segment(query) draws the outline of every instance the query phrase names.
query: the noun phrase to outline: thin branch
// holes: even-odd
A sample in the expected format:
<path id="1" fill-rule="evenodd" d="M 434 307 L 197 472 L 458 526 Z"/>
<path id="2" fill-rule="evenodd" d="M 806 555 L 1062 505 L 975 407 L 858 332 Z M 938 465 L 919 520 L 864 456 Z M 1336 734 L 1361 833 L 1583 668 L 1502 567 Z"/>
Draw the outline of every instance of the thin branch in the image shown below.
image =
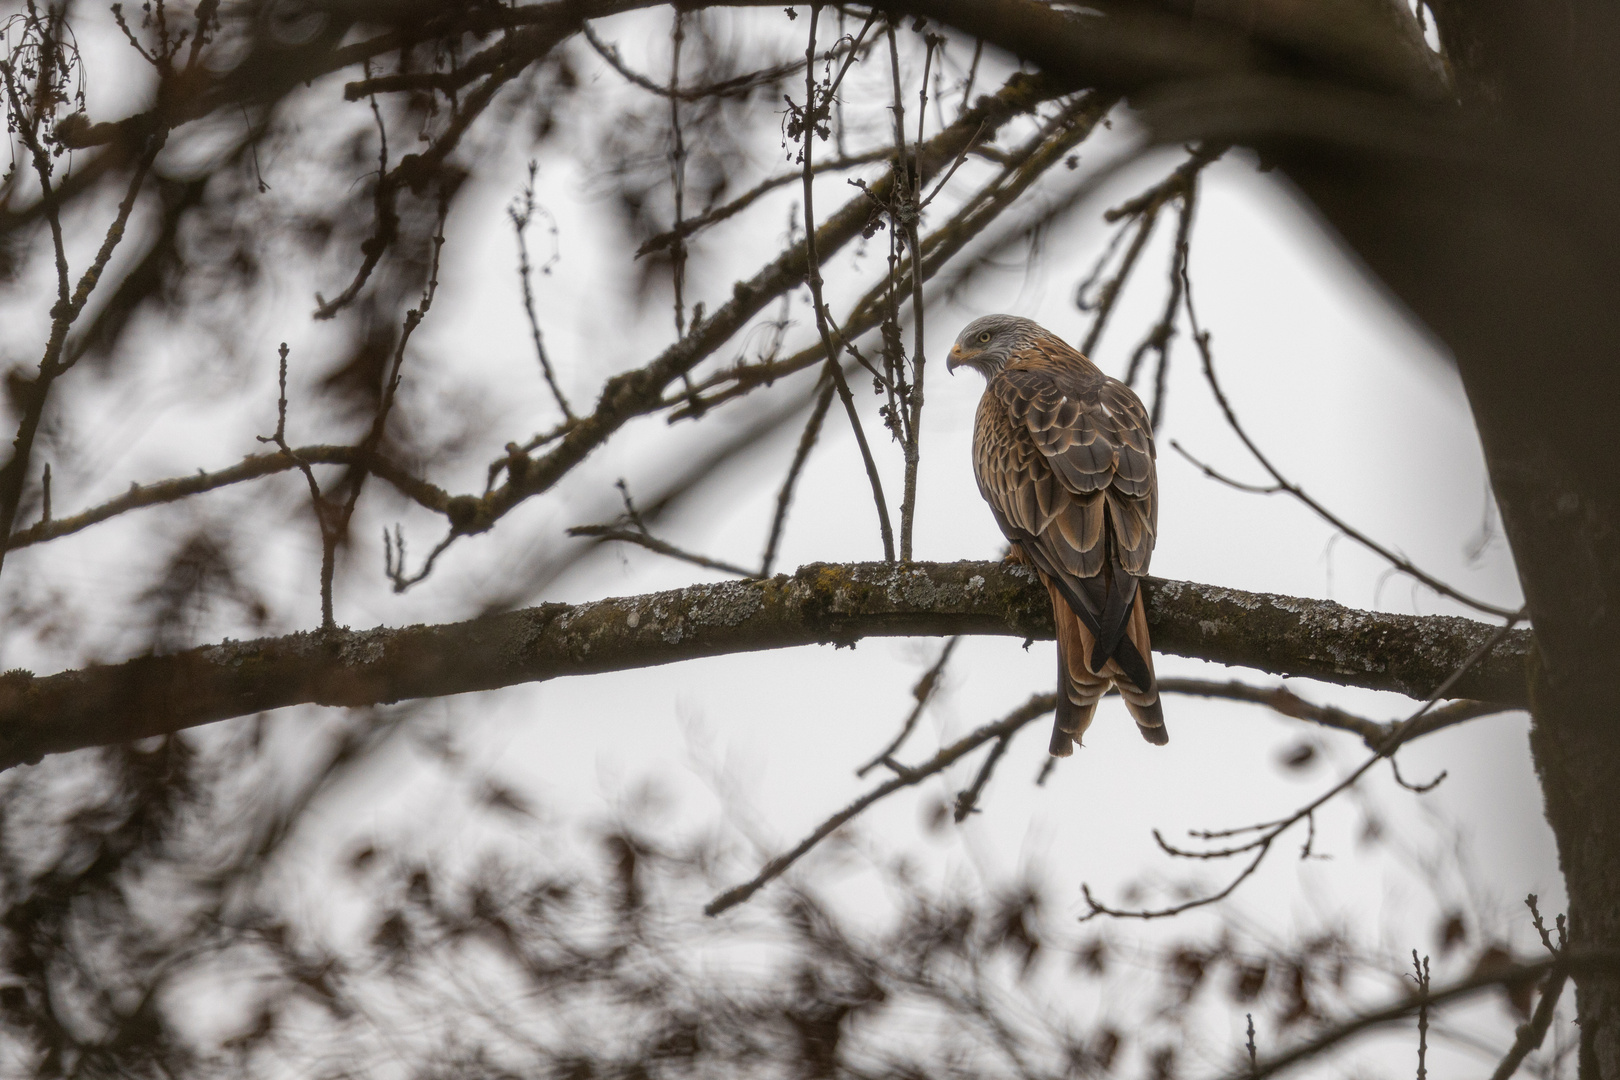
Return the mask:
<path id="1" fill-rule="evenodd" d="M 894 560 L 894 538 L 882 484 L 852 396 L 837 359 L 838 351 L 834 347 L 829 313 L 824 302 L 817 249 L 813 186 L 813 146 L 816 135 L 823 130 L 825 103 L 818 105 L 813 63 L 820 4 L 813 4 L 809 21 L 806 70 L 806 99 L 801 115 L 803 209 L 806 239 L 807 282 L 809 286 L 817 327 L 827 358 L 827 368 L 842 402 L 857 442 L 876 508 L 885 560 Z"/>
<path id="2" fill-rule="evenodd" d="M 422 152 L 405 155 L 390 171 L 386 167 L 386 143 L 381 150 L 377 186 L 374 192 L 374 222 L 372 234 L 362 246 L 363 260 L 345 291 L 329 302 L 317 292 L 314 319 L 327 320 L 354 302 L 383 256 L 397 238 L 399 221 L 395 201 L 401 189 L 421 189 L 440 169 L 475 120 L 490 106 L 499 90 L 524 70 L 526 62 L 496 63 L 488 76 L 471 91 L 432 144 Z M 509 42 L 522 37 L 526 48 L 536 51 L 532 60 L 550 49 L 558 39 L 555 29 L 546 28 L 512 35 Z"/>
<path id="3" fill-rule="evenodd" d="M 625 481 L 621 479 L 615 483 L 621 494 L 625 509 L 624 519 L 633 528 L 626 528 L 622 525 L 598 525 L 576 526 L 567 530 L 568 536 L 587 537 L 632 543 L 660 554 L 703 567 L 737 575 L 744 578 L 762 576 L 747 568 L 687 551 L 653 536 L 641 514 L 637 509 Z"/>
<path id="4" fill-rule="evenodd" d="M 687 248 L 681 238 L 681 227 L 684 215 L 686 153 L 681 123 L 679 87 L 680 65 L 684 40 L 684 10 L 677 4 L 672 9 L 671 56 L 668 97 L 670 117 L 671 146 L 669 156 L 674 220 L 672 230 L 676 238 L 670 248 L 674 317 L 677 338 L 685 336 L 686 318 L 684 295 Z M 683 374 L 689 392 L 691 381 Z"/>
<path id="5" fill-rule="evenodd" d="M 1054 709 L 1055 695 L 1048 693 L 1034 695 L 1023 705 L 1000 720 L 979 728 L 941 750 L 927 761 L 914 768 L 902 770 L 894 777 L 863 795 L 823 822 L 791 850 L 768 861 L 754 878 L 719 895 L 705 907 L 705 914 L 715 916 L 749 899 L 769 882 L 780 876 L 825 838 L 869 807 L 889 795 L 939 773 L 970 752 L 989 741 L 1008 737 L 1022 727 Z"/>
<path id="6" fill-rule="evenodd" d="M 759 576 L 756 570 L 684 550 L 642 531 L 609 525 L 587 525 L 570 527 L 566 534 L 575 537 L 587 537 L 631 543 L 657 553 L 695 565 L 736 575 L 743 578 L 751 578 Z"/>
<path id="7" fill-rule="evenodd" d="M 681 222 L 680 227 L 657 234 L 643 242 L 636 251 L 636 258 L 670 247 L 679 239 L 683 240 L 712 225 L 730 218 L 751 205 L 761 197 L 780 187 L 801 182 L 801 172 L 795 171 L 764 180 L 732 201 Z M 886 159 L 891 153 L 885 148 L 819 162 L 813 166 L 813 173 L 843 171 Z"/>
<path id="8" fill-rule="evenodd" d="M 528 179 L 520 199 L 508 207 L 508 216 L 513 225 L 520 257 L 519 272 L 524 306 L 541 372 L 566 423 L 578 421 L 559 385 L 545 345 L 536 310 L 532 282 L 532 271 L 526 239 L 526 230 L 536 210 L 534 195 L 538 163 L 531 160 L 528 167 Z M 549 261 L 543 270 L 549 272 Z"/>
<path id="9" fill-rule="evenodd" d="M 69 271 L 57 203 L 58 196 L 51 183 L 50 153 L 40 143 L 30 123 L 19 122 L 15 125 L 37 169 L 53 240 L 59 297 L 51 312 L 51 329 L 35 378 L 27 385 L 11 457 L 0 471 L 0 539 L 0 567 L 4 562 L 30 464 L 34 443 L 54 381 L 73 364 L 62 360 L 68 333 L 89 300 L 121 240 L 148 173 L 167 139 L 167 128 L 161 128 L 149 135 L 132 171 L 124 195 L 95 255 L 69 295 L 68 288 Z M 10 65 L 3 65 L 6 95 L 16 116 L 19 91 Z M 42 69 L 40 79 L 48 77 Z"/>
<path id="10" fill-rule="evenodd" d="M 926 360 L 924 351 L 923 254 L 918 231 L 922 185 L 920 174 L 908 157 L 904 133 L 904 109 L 895 25 L 890 21 L 887 32 L 891 65 L 895 143 L 895 183 L 891 189 L 888 209 L 891 222 L 891 235 L 903 235 L 909 256 L 913 328 L 912 368 L 895 405 L 902 439 L 904 466 L 901 512 L 900 557 L 905 562 L 912 558 L 918 471 L 920 464 L 920 429 L 923 404 Z M 926 116 L 927 72 L 933 56 L 933 39 L 925 39 L 924 71 L 919 90 L 920 100 L 916 146 L 921 146 Z M 891 283 L 890 298 L 891 312 L 898 296 Z M 904 358 L 896 355 L 896 367 L 903 366 Z"/>
<path id="11" fill-rule="evenodd" d="M 1359 735 L 1371 750 L 1384 746 L 1400 724 L 1399 720 L 1382 723 L 1355 715 L 1331 705 L 1318 705 L 1301 698 L 1285 686 L 1261 687 L 1235 680 L 1223 682 L 1184 678 L 1163 678 L 1158 681 L 1162 692 L 1240 701 L 1263 705 L 1287 717 L 1304 720 Z M 1491 702 L 1460 700 L 1430 711 L 1405 735 L 1407 741 L 1474 719 L 1509 711 L 1511 706 Z"/>
<path id="12" fill-rule="evenodd" d="M 1356 784 L 1376 763 L 1389 757 L 1412 736 L 1436 702 L 1446 695 L 1511 632 L 1527 613 L 1523 610 L 1509 619 L 1457 665 L 1428 697 L 1424 704 L 1391 730 L 1385 739 L 1361 765 L 1312 801 L 1287 816 L 1275 820 L 1221 830 L 1196 831 L 1191 835 L 1206 840 L 1254 834 L 1252 839 L 1232 846 L 1204 851 L 1190 851 L 1169 845 L 1155 829 L 1153 836 L 1161 849 L 1171 856 L 1199 860 L 1225 859 L 1253 852 L 1253 859 L 1221 890 L 1158 909 L 1119 909 L 1100 903 L 1084 885 L 1082 893 L 1090 908 L 1082 920 L 1102 916 L 1150 920 L 1170 917 L 1224 900 L 1256 871 L 1277 839 L 1302 821 L 1307 822 L 1314 837 L 1315 813 L 1324 805 Z M 1309 855 L 1311 844 L 1307 839 L 1301 858 Z"/>
<path id="13" fill-rule="evenodd" d="M 324 495 L 309 463 L 296 455 L 287 443 L 286 436 L 288 405 L 287 387 L 289 348 L 285 341 L 278 348 L 279 370 L 278 380 L 279 392 L 276 430 L 272 436 L 257 436 L 260 442 L 274 443 L 285 457 L 289 458 L 305 479 L 310 493 L 312 511 L 315 517 L 322 544 L 322 567 L 321 582 L 322 630 L 329 630 L 335 628 L 329 567 L 332 557 L 332 545 L 329 540 L 332 529 L 331 517 L 333 509 Z"/>
<path id="14" fill-rule="evenodd" d="M 1241 492 L 1266 495 L 1278 493 L 1286 490 L 1282 485 L 1275 483 L 1268 485 L 1249 484 L 1225 475 L 1195 456 L 1176 440 L 1172 439 L 1169 444 L 1187 461 L 1209 478 Z"/>
<path id="15" fill-rule="evenodd" d="M 1163 315 L 1133 352 L 1124 380 L 1133 387 L 1141 361 L 1149 347 L 1158 350 L 1156 391 L 1150 419 L 1155 428 L 1161 424 L 1169 346 L 1181 301 L 1181 271 L 1186 261 L 1198 173 L 1227 150 L 1225 143 L 1202 143 L 1171 173 L 1152 187 L 1104 213 L 1106 223 L 1129 222 L 1115 234 L 1091 272 L 1076 290 L 1075 303 L 1080 310 L 1096 312 L 1080 350 L 1089 356 L 1097 345 L 1157 221 L 1160 211 L 1172 201 L 1180 204 L 1176 236 L 1172 249 L 1169 292 Z M 1127 232 L 1132 232 L 1132 240 L 1118 269 L 1104 284 L 1095 300 L 1088 298 Z"/>
<path id="16" fill-rule="evenodd" d="M 1074 100 L 1060 113 L 1051 129 L 1011 154 L 1005 170 L 958 209 L 953 218 L 922 241 L 924 280 L 930 279 L 1045 172 L 1063 160 L 1068 151 L 1085 139 L 1117 100 L 1107 96 L 1087 93 Z M 698 383 L 698 390 L 720 388 L 699 401 L 705 409 L 743 395 L 784 376 L 821 362 L 828 356 L 824 345 L 817 344 L 778 362 L 735 365 Z M 851 341 L 878 327 L 886 318 L 889 297 L 913 290 L 909 281 L 891 282 L 887 271 L 850 310 L 841 325 Z M 678 419 L 697 414 L 683 401 L 670 418 Z"/>
<path id="17" fill-rule="evenodd" d="M 1189 279 L 1183 270 L 1184 297 L 1195 344 L 1200 352 L 1205 377 L 1228 424 L 1256 460 L 1275 482 L 1275 490 L 1291 495 L 1342 533 L 1381 557 L 1398 570 L 1441 594 L 1482 612 L 1503 618 L 1514 617 L 1515 611 L 1473 598 L 1418 568 L 1408 560 L 1378 543 L 1327 509 L 1281 473 L 1250 437 L 1238 419 L 1215 374 L 1209 334 L 1200 329 L 1194 308 Z M 1205 467 L 1206 474 L 1215 475 L 1213 471 Z"/>
<path id="18" fill-rule="evenodd" d="M 953 821 L 957 824 L 963 823 L 969 815 L 979 812 L 978 802 L 994 770 L 1010 744 L 1012 737 L 1011 733 L 998 737 L 969 787 L 958 793 L 953 806 Z"/>
<path id="19" fill-rule="evenodd" d="M 1509 1080 L 1530 1053 L 1541 1046 L 1554 1018 L 1558 1004 L 1568 977 L 1566 972 L 1553 971 L 1543 984 L 1537 1009 L 1529 1021 L 1517 1027 L 1514 1043 L 1493 1072 L 1491 1080 Z M 1533 924 L 1546 950 L 1555 959 L 1563 955 L 1567 947 L 1566 916 L 1560 915 L 1557 919 L 1558 941 L 1555 945 L 1538 907 L 1538 896 L 1530 893 L 1526 898 L 1526 904 L 1531 914 Z"/>
<path id="20" fill-rule="evenodd" d="M 805 64 L 806 60 L 796 60 L 705 85 L 681 87 L 672 78 L 671 85 L 661 85 L 629 67 L 621 57 L 616 46 L 603 40 L 588 22 L 581 26 L 582 34 L 593 49 L 625 80 L 642 89 L 661 97 L 688 102 L 714 97 L 718 98 L 744 96 L 757 87 L 773 85 L 799 72 Z"/>
<path id="21" fill-rule="evenodd" d="M 914 704 L 896 736 L 873 758 L 856 770 L 856 777 L 863 777 L 879 764 L 890 763 L 893 755 L 911 734 L 922 715 L 928 703 L 938 689 L 944 669 L 961 639 L 953 636 L 945 643 L 936 662 L 926 671 L 913 688 L 912 693 Z"/>
<path id="22" fill-rule="evenodd" d="M 1425 998 L 1406 997 L 1384 1008 L 1353 1017 L 1321 1032 L 1309 1040 L 1278 1056 L 1230 1074 L 1222 1080 L 1263 1080 L 1310 1059 L 1365 1032 L 1408 1020 L 1421 1007 L 1432 1007 L 1468 997 L 1495 987 L 1533 981 L 1551 973 L 1620 972 L 1620 952 L 1612 950 L 1592 950 L 1525 964 L 1517 964 L 1484 973 L 1477 973 L 1450 985 L 1430 992 Z"/>
<path id="23" fill-rule="evenodd" d="M 552 487 L 631 419 L 666 406 L 665 390 L 726 342 L 771 302 L 806 281 L 808 270 L 808 242 L 793 243 L 751 279 L 735 283 L 730 299 L 705 319 L 695 321 L 689 333 L 643 367 L 607 379 L 594 412 L 562 430 L 546 455 L 533 459 L 520 455 L 495 462 L 506 471 L 506 482 L 478 496 L 456 496 L 451 503 L 458 510 L 448 542 L 486 531 L 520 503 Z M 1015 73 L 996 95 L 983 97 L 963 118 L 928 141 L 918 154 L 924 179 L 935 174 L 976 131 L 990 138 L 1001 125 L 1058 95 L 1055 86 L 1040 78 Z M 818 260 L 860 235 L 871 215 L 866 195 L 849 202 L 820 225 L 814 238 Z M 871 186 L 873 193 L 883 198 L 891 179 L 885 176 Z M 507 467 L 514 459 L 522 464 L 518 471 Z M 841 369 L 832 367 L 836 381 L 842 381 Z"/>
<path id="24" fill-rule="evenodd" d="M 1127 227 L 1135 230 L 1119 268 L 1105 283 L 1099 296 L 1094 300 L 1088 300 L 1083 292 L 1077 292 L 1075 304 L 1080 310 L 1094 312 L 1092 323 L 1080 348 L 1081 353 L 1090 356 L 1099 341 L 1121 293 L 1124 284 L 1129 278 L 1153 230 L 1160 207 L 1155 204 L 1139 216 Z"/>
<path id="25" fill-rule="evenodd" d="M 1530 1021 L 1517 1027 L 1514 1042 L 1491 1075 L 1490 1080 L 1509 1080 L 1530 1053 L 1540 1048 L 1555 1017 L 1556 1009 L 1568 980 L 1567 972 L 1555 971 L 1548 978 L 1542 989 L 1537 1008 Z"/>
<path id="26" fill-rule="evenodd" d="M 402 466 L 378 453 L 366 453 L 352 446 L 317 445 L 292 448 L 290 453 L 251 454 L 235 465 L 211 472 L 200 470 L 195 474 L 143 484 L 132 484 L 124 494 L 68 517 L 54 517 L 13 533 L 7 547 L 12 550 L 61 538 L 133 510 L 172 503 L 191 496 L 299 468 L 301 463 L 355 466 L 363 457 L 368 470 L 425 508 L 438 513 L 449 513 L 452 499 L 446 491 L 407 472 Z"/>
<path id="27" fill-rule="evenodd" d="M 381 443 L 401 384 L 404 360 L 411 337 L 430 311 L 437 289 L 442 249 L 445 243 L 444 228 L 449 209 L 449 195 L 441 189 L 435 229 L 432 238 L 427 279 L 417 306 L 406 312 L 372 424 L 360 447 L 369 456 Z M 329 532 L 323 537 L 322 594 L 327 630 L 331 627 L 332 594 L 337 545 L 345 539 L 368 473 L 365 467 L 366 457 L 361 457 L 358 464 L 350 469 L 344 479 L 347 490 L 346 498 L 336 508 Z M 404 565 L 404 542 L 400 535 L 397 567 L 385 546 L 385 570 L 399 592 Z M 447 546 L 447 542 L 436 549 L 428 564 Z"/>
<path id="28" fill-rule="evenodd" d="M 778 492 L 775 511 L 765 548 L 761 560 L 760 577 L 769 577 L 774 566 L 797 483 L 816 443 L 836 389 L 829 379 L 819 394 L 801 435 L 793 460 Z"/>
<path id="29" fill-rule="evenodd" d="M 1427 1080 L 1426 1060 L 1430 999 L 1430 978 L 1428 956 L 1420 960 L 1417 950 L 1413 949 L 1412 954 L 1414 975 L 1418 988 L 1418 1019 L 1417 1080 Z"/>

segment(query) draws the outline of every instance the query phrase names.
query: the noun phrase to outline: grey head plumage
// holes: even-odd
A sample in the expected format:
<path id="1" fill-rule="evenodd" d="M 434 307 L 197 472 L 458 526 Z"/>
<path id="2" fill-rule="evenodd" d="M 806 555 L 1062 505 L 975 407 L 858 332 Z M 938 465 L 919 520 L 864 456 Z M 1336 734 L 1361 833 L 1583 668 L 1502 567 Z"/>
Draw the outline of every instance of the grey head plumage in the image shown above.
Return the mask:
<path id="1" fill-rule="evenodd" d="M 1029 346 L 1038 338 L 1051 335 L 1033 320 L 1009 314 L 991 314 L 973 320 L 961 331 L 948 356 L 947 369 L 952 372 L 959 367 L 970 367 L 989 379 L 1003 368 L 1015 353 Z"/>

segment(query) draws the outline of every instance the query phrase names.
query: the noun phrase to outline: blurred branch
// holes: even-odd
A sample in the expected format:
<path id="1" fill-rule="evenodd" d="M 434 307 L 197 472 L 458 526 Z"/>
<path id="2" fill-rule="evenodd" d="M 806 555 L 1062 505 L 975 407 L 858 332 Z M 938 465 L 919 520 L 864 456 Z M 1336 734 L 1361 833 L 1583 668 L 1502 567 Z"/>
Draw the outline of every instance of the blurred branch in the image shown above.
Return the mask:
<path id="1" fill-rule="evenodd" d="M 939 773 L 986 742 L 1000 739 L 991 757 L 998 757 L 1007 740 L 1020 729 L 1054 709 L 1054 694 L 1035 694 L 1024 704 L 1000 720 L 983 726 L 944 748 L 927 761 L 914 768 L 898 768 L 894 777 L 863 795 L 822 823 L 794 848 L 766 863 L 754 878 L 723 893 L 706 906 L 705 913 L 714 916 L 748 900 L 761 888 L 785 872 L 817 844 L 868 807 L 896 791 L 916 784 Z"/>
<path id="2" fill-rule="evenodd" d="M 532 270 L 526 238 L 526 230 L 537 210 L 535 199 L 535 182 L 539 164 L 531 159 L 528 169 L 528 179 L 521 196 L 508 207 L 508 217 L 513 226 L 520 257 L 518 271 L 522 289 L 523 303 L 537 357 L 543 376 L 562 414 L 564 424 L 578 420 L 559 385 L 545 345 L 536 310 L 532 280 Z M 557 260 L 555 255 L 541 269 L 548 274 L 551 264 Z M 556 226 L 553 221 L 552 230 L 555 240 Z M 542 210 L 548 219 L 550 214 Z"/>
<path id="3" fill-rule="evenodd" d="M 594 50 L 617 72 L 630 83 L 659 96 L 677 98 L 684 101 L 695 101 L 710 97 L 744 96 L 756 87 L 777 83 L 804 69 L 808 61 L 800 59 L 709 84 L 692 87 L 663 86 L 629 67 L 623 60 L 614 44 L 603 41 L 587 22 L 582 28 L 582 34 Z M 826 53 L 827 60 L 849 49 L 840 43 Z"/>
<path id="4" fill-rule="evenodd" d="M 636 507 L 625 481 L 621 478 L 617 483 L 625 508 L 622 521 L 633 527 L 625 528 L 623 524 L 574 526 L 566 530 L 569 536 L 628 542 L 669 557 L 692 564 L 748 578 L 759 576 L 747 568 L 687 551 L 654 537 L 649 530 L 643 517 Z"/>
<path id="5" fill-rule="evenodd" d="M 887 763 L 915 728 L 927 705 L 939 687 L 944 669 L 960 641 L 960 637 L 950 637 L 944 645 L 937 660 L 919 680 L 912 690 L 914 705 L 896 736 L 874 757 L 856 770 L 856 777 L 863 777 L 877 765 Z"/>
<path id="6" fill-rule="evenodd" d="M 479 497 L 462 496 L 467 513 L 453 523 L 449 539 L 486 531 L 517 504 L 548 490 L 628 421 L 664 405 L 664 390 L 730 339 L 773 299 L 805 282 L 809 271 L 809 243 L 802 241 L 791 246 L 751 279 L 735 283 L 730 300 L 702 319 L 694 319 L 687 333 L 649 364 L 607 380 L 595 410 L 565 430 L 552 449 L 538 459 L 510 458 L 506 463 L 506 482 Z M 944 168 L 965 143 L 983 133 L 987 138 L 1002 124 L 1056 95 L 1056 91 L 1041 80 L 1015 73 L 996 95 L 983 97 L 964 117 L 924 144 L 919 153 L 920 170 L 925 177 Z M 814 244 L 823 257 L 859 236 L 869 217 L 869 203 L 865 195 L 850 201 L 818 226 Z M 891 179 L 885 176 L 871 186 L 879 196 L 886 192 Z"/>
<path id="7" fill-rule="evenodd" d="M 1469 997 L 1483 990 L 1519 983 L 1531 983 L 1551 973 L 1556 977 L 1585 972 L 1608 973 L 1620 972 L 1620 951 L 1595 949 L 1578 952 L 1574 950 L 1555 958 L 1507 966 L 1471 976 L 1422 996 L 1413 996 L 1384 1008 L 1357 1016 L 1336 1025 L 1277 1057 L 1260 1061 L 1257 1066 L 1229 1074 L 1224 1080 L 1261 1080 L 1286 1070 L 1367 1031 L 1409 1019 L 1421 1008 L 1434 1006 Z"/>
<path id="8" fill-rule="evenodd" d="M 586 525 L 570 527 L 567 531 L 568 536 L 586 537 L 630 543 L 669 557 L 695 565 L 736 575 L 745 578 L 755 577 L 755 571 L 737 565 L 684 550 L 657 538 L 646 532 L 609 525 Z"/>
<path id="9" fill-rule="evenodd" d="M 1252 853 L 1252 857 L 1225 886 L 1216 892 L 1186 899 L 1162 908 L 1118 909 L 1099 902 L 1084 883 L 1081 892 L 1090 910 L 1083 920 L 1101 916 L 1150 920 L 1170 917 L 1223 900 L 1256 872 L 1278 839 L 1303 821 L 1307 826 L 1307 837 L 1301 850 L 1302 859 L 1310 856 L 1315 835 L 1316 812 L 1355 784 L 1380 761 L 1389 759 L 1397 783 L 1413 791 L 1427 791 L 1439 783 L 1446 773 L 1419 787 L 1408 783 L 1402 778 L 1393 756 L 1404 743 L 1414 738 L 1435 704 L 1446 697 L 1515 632 L 1514 627 L 1527 616 L 1523 610 L 1495 629 L 1451 668 L 1419 708 L 1395 726 L 1363 763 L 1302 807 L 1278 819 L 1218 830 L 1193 830 L 1190 835 L 1201 842 L 1232 841 L 1229 846 L 1191 850 L 1170 845 L 1156 829 L 1153 838 L 1168 856 L 1196 860 L 1222 860 Z"/>
<path id="10" fill-rule="evenodd" d="M 358 706 L 492 689 L 562 676 L 639 668 L 688 659 L 819 643 L 852 645 L 863 637 L 983 634 L 1051 639 L 1050 599 L 1026 570 L 998 562 L 809 565 L 788 577 L 711 584 L 577 605 L 555 604 L 488 615 L 462 623 L 352 631 L 344 628 L 209 646 L 41 677 L 15 670 L 0 678 L 0 767 L 35 760 L 42 754 L 130 740 L 290 705 Z M 1521 706 L 1528 699 L 1523 667 L 1533 639 L 1528 631 L 1504 632 L 1467 619 L 1361 612 L 1327 601 L 1267 595 L 1162 579 L 1143 581 L 1150 630 L 1161 651 L 1341 684 L 1419 694 L 1457 670 L 1460 659 L 1476 652 L 1479 658 L 1445 692 Z"/>
<path id="11" fill-rule="evenodd" d="M 168 130 L 162 127 L 148 135 L 132 169 L 125 191 L 93 257 L 69 291 L 70 271 L 61 217 L 61 194 L 53 180 L 55 170 L 53 148 L 47 145 L 48 135 L 39 129 L 48 116 L 23 106 L 33 96 L 35 103 L 55 101 L 61 91 L 51 83 L 69 69 L 60 55 L 51 51 L 67 48 L 55 36 L 61 32 L 60 13 L 52 9 L 42 22 L 31 8 L 24 25 L 41 27 L 43 54 L 33 66 L 37 86 L 29 90 L 19 80 L 29 72 L 29 64 L 15 65 L 9 55 L 0 66 L 10 130 L 16 134 L 34 165 L 41 191 L 41 203 L 52 233 L 58 296 L 50 311 L 50 332 L 34 378 L 23 383 L 16 410 L 20 415 L 11 455 L 0 472 L 0 538 L 9 541 L 29 470 L 33 448 L 54 381 L 73 366 L 76 356 L 65 356 L 69 332 L 98 286 L 111 257 L 124 238 L 126 228 L 155 159 L 166 143 Z M 10 545 L 0 545 L 0 566 Z"/>
<path id="12" fill-rule="evenodd" d="M 131 484 L 126 493 L 74 515 L 47 520 L 15 532 L 7 543 L 8 551 L 68 536 L 131 510 L 160 505 L 243 482 L 299 468 L 300 463 L 354 466 L 363 460 L 367 470 L 425 508 L 441 513 L 450 513 L 451 496 L 442 489 L 409 473 L 401 466 L 377 452 L 354 446 L 318 445 L 293 448 L 291 456 L 283 452 L 249 455 L 237 464 L 224 469 L 154 482 L 146 485 Z"/>
<path id="13" fill-rule="evenodd" d="M 777 188 L 801 182 L 801 172 L 795 171 L 766 179 L 733 200 L 696 216 L 685 219 L 679 227 L 650 237 L 639 246 L 636 252 L 638 258 L 670 247 L 679 239 L 685 239 L 711 225 L 727 219 L 747 208 L 764 195 Z M 831 171 L 842 171 L 884 160 L 891 155 L 886 148 L 815 163 L 811 171 L 815 174 Z"/>
<path id="14" fill-rule="evenodd" d="M 1328 727 L 1360 735 L 1369 748 L 1375 750 L 1384 745 L 1399 726 L 1399 720 L 1383 723 L 1355 715 L 1330 705 L 1318 705 L 1301 698 L 1285 686 L 1261 687 L 1238 681 L 1223 682 L 1185 678 L 1161 678 L 1158 685 L 1163 692 L 1247 702 L 1263 705 L 1287 717 L 1306 720 Z M 1406 737 L 1410 739 L 1481 717 L 1510 711 L 1516 706 L 1500 703 L 1464 699 L 1426 712 Z"/>
<path id="15" fill-rule="evenodd" d="M 922 240 L 922 274 L 926 281 L 996 219 L 1040 176 L 1063 160 L 1066 154 L 1085 139 L 1119 99 L 1108 95 L 1086 94 L 1072 100 L 1035 138 L 1007 154 L 1003 172 L 963 204 L 946 223 Z M 698 390 L 714 390 L 700 401 L 706 409 L 824 360 L 826 346 L 814 345 L 781 361 L 734 365 L 698 383 Z M 841 326 L 851 341 L 881 324 L 891 287 L 887 271 L 882 280 L 873 285 L 850 310 Z M 892 287 L 901 296 L 913 292 L 909 271 Z M 673 420 L 695 415 L 689 404 L 682 404 L 672 415 Z"/>

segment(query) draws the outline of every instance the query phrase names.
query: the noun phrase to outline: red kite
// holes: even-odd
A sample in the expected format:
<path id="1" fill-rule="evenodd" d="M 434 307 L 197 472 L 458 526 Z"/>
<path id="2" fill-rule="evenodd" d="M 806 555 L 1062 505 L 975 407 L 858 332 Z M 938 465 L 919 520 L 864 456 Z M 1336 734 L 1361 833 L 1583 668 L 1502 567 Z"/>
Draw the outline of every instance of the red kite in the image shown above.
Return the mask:
<path id="1" fill-rule="evenodd" d="M 1033 321 L 1011 315 L 988 315 L 968 324 L 951 349 L 947 368 L 972 367 L 988 379 L 974 425 L 974 466 L 979 489 L 1012 547 L 1009 559 L 1032 565 L 1050 592 L 1056 628 L 1059 680 L 1051 755 L 1068 756 L 1091 722 L 1097 703 L 1111 685 L 1117 687 L 1145 740 L 1162 746 L 1167 740 L 1139 579 L 1147 573 L 1156 534 L 1157 494 L 1154 445 L 1148 416 L 1135 392 Z"/>

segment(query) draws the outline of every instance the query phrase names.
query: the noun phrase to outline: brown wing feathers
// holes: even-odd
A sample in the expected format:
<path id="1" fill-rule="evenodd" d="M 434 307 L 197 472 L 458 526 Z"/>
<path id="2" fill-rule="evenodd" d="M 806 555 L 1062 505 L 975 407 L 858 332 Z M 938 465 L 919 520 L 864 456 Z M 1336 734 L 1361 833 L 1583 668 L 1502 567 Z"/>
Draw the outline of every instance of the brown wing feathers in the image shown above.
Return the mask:
<path id="1" fill-rule="evenodd" d="M 990 380 L 979 407 L 975 433 L 975 469 L 981 489 L 1003 531 L 1049 586 L 1058 633 L 1059 699 L 1051 752 L 1064 755 L 1089 724 L 1097 702 L 1111 684 L 1118 686 L 1144 737 L 1157 744 L 1166 741 L 1138 577 L 1147 571 L 1156 531 L 1156 486 L 1150 424 L 1132 390 L 1107 377 L 1072 349 L 1048 336 L 1021 350 Z"/>

